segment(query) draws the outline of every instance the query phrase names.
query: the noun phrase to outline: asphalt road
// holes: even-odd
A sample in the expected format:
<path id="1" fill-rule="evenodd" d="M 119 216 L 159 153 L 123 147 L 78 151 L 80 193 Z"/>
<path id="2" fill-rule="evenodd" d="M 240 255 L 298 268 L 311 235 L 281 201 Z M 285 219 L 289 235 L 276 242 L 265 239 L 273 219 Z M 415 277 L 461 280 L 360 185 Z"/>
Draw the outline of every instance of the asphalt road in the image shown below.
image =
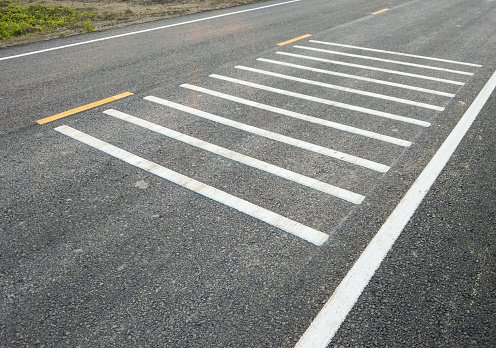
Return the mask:
<path id="1" fill-rule="evenodd" d="M 495 268 L 496 260 L 495 211 L 496 201 L 494 177 L 495 164 L 493 160 L 496 136 L 493 125 L 496 108 L 496 92 L 488 102 L 457 151 L 396 243 L 364 293 L 334 339 L 335 346 L 401 347 L 493 347 L 496 334 Z"/>
<path id="2" fill-rule="evenodd" d="M 0 50 L 0 209 L 0 283 L 1 289 L 0 346 L 42 346 L 293 347 L 496 70 L 496 6 L 494 1 L 309 1 L 267 2 Z M 495 201 L 494 118 L 496 97 L 494 93 L 331 342 L 335 347 L 490 346 L 495 339 Z M 41 125 L 35 121 L 126 92 L 132 95 Z M 312 35 L 284 45 L 276 45 L 306 34 Z"/>

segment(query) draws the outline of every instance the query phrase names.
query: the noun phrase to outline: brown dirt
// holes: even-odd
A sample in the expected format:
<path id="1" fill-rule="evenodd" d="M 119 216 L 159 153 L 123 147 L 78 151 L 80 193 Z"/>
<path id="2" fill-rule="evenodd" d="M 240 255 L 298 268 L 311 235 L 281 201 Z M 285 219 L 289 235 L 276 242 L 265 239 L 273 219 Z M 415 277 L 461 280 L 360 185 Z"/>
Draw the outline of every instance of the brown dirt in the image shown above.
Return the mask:
<path id="1" fill-rule="evenodd" d="M 142 23 L 167 18 L 177 17 L 183 15 L 230 7 L 245 4 L 259 2 L 264 0 L 81 0 L 77 1 L 65 0 L 18 0 L 16 1 L 28 5 L 40 4 L 48 7 L 65 6 L 87 10 L 95 15 L 93 22 L 96 31 L 138 23 Z M 26 36 L 8 39 L 0 41 L 0 48 L 27 43 L 48 40 L 53 38 L 78 34 L 84 31 L 82 28 L 60 28 L 50 33 L 37 33 Z"/>

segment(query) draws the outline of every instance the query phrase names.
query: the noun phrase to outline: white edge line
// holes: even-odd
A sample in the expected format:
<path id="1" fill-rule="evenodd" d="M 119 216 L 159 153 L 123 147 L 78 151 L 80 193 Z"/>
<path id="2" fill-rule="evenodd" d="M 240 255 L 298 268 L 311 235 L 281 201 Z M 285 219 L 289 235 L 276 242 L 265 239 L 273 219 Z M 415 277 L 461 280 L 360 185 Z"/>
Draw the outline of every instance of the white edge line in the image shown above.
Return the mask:
<path id="1" fill-rule="evenodd" d="M 313 40 L 309 40 L 309 42 L 318 43 L 326 45 L 330 45 L 342 47 L 351 48 L 362 50 L 370 51 L 374 52 L 385 53 L 396 55 L 404 56 L 423 59 L 436 61 L 463 65 L 475 67 L 482 67 L 482 65 L 464 62 L 444 59 L 432 57 L 417 55 L 399 52 L 375 49 L 357 46 L 341 44 L 321 41 Z"/>
<path id="2" fill-rule="evenodd" d="M 212 16 L 188 21 L 167 25 L 143 30 L 127 33 L 112 36 L 91 40 L 76 43 L 72 44 L 45 49 L 11 56 L 4 57 L 0 58 L 0 61 L 5 60 L 47 52 L 81 45 L 93 43 L 101 41 L 113 39 L 127 36 L 149 32 L 173 27 L 207 20 L 243 13 L 258 10 L 291 3 L 295 2 L 299 2 L 301 0 L 292 0 L 286 2 L 263 6 L 251 9 L 243 10 Z"/>
<path id="3" fill-rule="evenodd" d="M 320 246 L 328 240 L 328 235 L 251 203 L 178 173 L 145 159 L 98 139 L 65 125 L 55 128 L 55 130 L 132 165 L 158 176 L 201 195 L 223 204 L 267 223 L 303 239 L 315 245 Z"/>
<path id="4" fill-rule="evenodd" d="M 376 271 L 433 184 L 451 157 L 485 104 L 496 87 L 496 71 L 488 81 L 479 94 L 414 183 L 355 263 L 327 302 L 295 346 L 297 348 L 324 348 L 328 345 Z"/>
<path id="5" fill-rule="evenodd" d="M 293 182 L 319 191 L 347 201 L 356 204 L 360 204 L 365 198 L 364 196 L 312 178 L 260 160 L 207 142 L 187 135 L 134 116 L 112 109 L 108 109 L 103 113 L 155 132 L 181 142 L 224 157 L 237 162 Z"/>

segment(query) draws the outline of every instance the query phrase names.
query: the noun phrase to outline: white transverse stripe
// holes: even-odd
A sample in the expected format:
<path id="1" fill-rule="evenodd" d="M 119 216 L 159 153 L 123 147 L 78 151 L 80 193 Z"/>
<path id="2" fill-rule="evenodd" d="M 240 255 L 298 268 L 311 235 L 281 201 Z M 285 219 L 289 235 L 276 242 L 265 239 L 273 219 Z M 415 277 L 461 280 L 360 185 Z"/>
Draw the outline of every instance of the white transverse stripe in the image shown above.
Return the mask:
<path id="1" fill-rule="evenodd" d="M 116 110 L 111 109 L 103 112 L 106 114 L 131 123 L 174 139 L 199 148 L 216 154 L 249 166 L 269 173 L 328 194 L 342 199 L 355 204 L 360 204 L 365 197 L 355 193 L 288 170 L 259 160 L 230 150 L 175 131 L 153 123 Z"/>
<path id="2" fill-rule="evenodd" d="M 426 108 L 438 111 L 443 111 L 444 107 L 437 106 L 429 104 L 418 102 L 413 101 L 401 98 L 398 98 L 381 94 L 354 89 L 330 84 L 296 77 L 272 72 L 262 70 L 243 66 L 235 66 L 235 68 L 281 78 L 304 83 L 347 92 L 381 99 L 388 100 L 409 105 Z"/>
<path id="3" fill-rule="evenodd" d="M 302 55 L 294 54 L 283 52 L 275 52 L 278 54 L 296 57 L 306 59 L 318 61 L 340 65 L 353 67 L 370 70 L 405 76 L 434 81 L 463 86 L 465 83 L 457 81 L 438 78 L 433 77 L 429 76 L 410 73 L 393 70 L 387 69 L 378 68 L 369 66 L 350 63 L 332 60 L 321 58 Z M 299 46 L 293 46 L 299 48 Z"/>
<path id="4" fill-rule="evenodd" d="M 481 67 L 481 65 L 463 62 L 450 60 L 442 59 L 431 57 L 416 55 L 404 53 L 390 51 L 375 49 L 368 48 L 342 44 L 326 42 L 314 40 L 310 40 L 310 42 L 322 44 L 326 45 L 330 45 L 342 47 L 351 48 L 375 52 L 397 55 L 410 57 L 423 59 L 442 62 L 451 63 L 469 66 L 476 67 Z"/>
<path id="5" fill-rule="evenodd" d="M 414 213 L 447 163 L 496 87 L 496 71 L 483 88 L 477 97 L 414 183 L 345 277 L 296 345 L 296 348 L 326 348 L 330 342 L 372 277 Z"/>
<path id="6" fill-rule="evenodd" d="M 149 96 L 144 98 L 146 100 L 170 107 L 200 117 L 222 124 L 255 134 L 277 141 L 301 148 L 337 159 L 341 160 L 377 171 L 385 173 L 391 168 L 388 166 L 337 151 L 296 139 L 245 124 L 205 112 L 186 106 L 169 101 L 157 97 Z"/>
<path id="7" fill-rule="evenodd" d="M 442 68 L 431 66 L 418 64 L 399 61 L 380 58 L 369 56 L 352 54 L 336 51 L 321 49 L 306 47 L 306 49 L 311 49 L 315 51 L 351 57 L 371 60 L 390 63 L 401 65 L 416 67 L 427 69 L 440 71 L 452 73 L 456 74 L 472 76 L 474 73 L 462 71 Z M 298 46 L 299 48 L 303 48 L 305 46 Z"/>
<path id="8" fill-rule="evenodd" d="M 409 147 L 412 143 L 408 141 L 376 133 L 350 126 L 337 123 L 314 117 L 291 111 L 256 102 L 242 98 L 188 84 L 184 84 L 180 86 L 186 88 L 193 90 L 239 103 L 276 113 L 295 118 L 320 125 L 359 135 L 405 147 Z"/>
<path id="9" fill-rule="evenodd" d="M 328 235 L 275 213 L 200 182 L 166 168 L 107 143 L 67 126 L 61 126 L 54 129 L 57 131 L 79 141 L 104 152 L 112 156 L 139 168 L 149 172 L 174 183 L 213 200 L 272 225 L 316 245 L 321 245 L 327 241 Z"/>
<path id="10" fill-rule="evenodd" d="M 423 121 L 402 116 L 392 114 L 375 110 L 334 101 L 306 95 L 298 93 L 283 90 L 267 86 L 219 75 L 212 74 L 211 77 L 243 85 L 268 91 L 290 96 L 315 102 L 338 107 L 349 110 L 356 111 L 372 115 L 409 123 L 425 127 L 429 127 L 431 123 Z"/>
<path id="11" fill-rule="evenodd" d="M 292 0 L 286 2 L 274 4 L 253 8 L 245 10 L 236 11 L 218 15 L 177 23 L 153 28 L 132 32 L 86 41 L 76 43 L 67 45 L 54 47 L 46 49 L 10 56 L 0 58 L 0 61 L 46 52 L 82 45 L 97 42 L 133 35 L 169 28 L 177 26 L 189 24 L 232 15 L 253 11 L 259 10 L 276 6 L 278 6 L 300 1 L 301 0 Z"/>
<path id="12" fill-rule="evenodd" d="M 292 67 L 300 69 L 305 70 L 337 76 L 359 80 L 374 83 L 386 85 L 416 91 L 438 95 L 453 98 L 455 94 L 445 92 L 422 88 L 414 86 L 396 83 L 383 80 L 379 80 L 360 76 L 348 74 L 327 70 L 309 67 L 285 62 L 262 58 L 258 58 L 257 60 L 269 63 Z"/>

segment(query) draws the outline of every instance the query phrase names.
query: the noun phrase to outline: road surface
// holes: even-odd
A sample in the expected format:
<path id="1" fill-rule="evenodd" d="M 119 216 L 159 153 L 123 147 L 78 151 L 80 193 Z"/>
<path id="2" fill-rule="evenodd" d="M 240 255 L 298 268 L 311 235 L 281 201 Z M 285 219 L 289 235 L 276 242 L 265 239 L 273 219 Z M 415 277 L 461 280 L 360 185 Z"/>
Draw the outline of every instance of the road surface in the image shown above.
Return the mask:
<path id="1" fill-rule="evenodd" d="M 495 339 L 495 199 L 494 158 L 496 42 L 496 3 L 492 1 L 344 1 L 303 0 L 286 2 L 272 1 L 9 48 L 0 51 L 0 151 L 1 217 L 0 222 L 1 346 L 325 347 L 396 346 L 490 346 Z"/>

